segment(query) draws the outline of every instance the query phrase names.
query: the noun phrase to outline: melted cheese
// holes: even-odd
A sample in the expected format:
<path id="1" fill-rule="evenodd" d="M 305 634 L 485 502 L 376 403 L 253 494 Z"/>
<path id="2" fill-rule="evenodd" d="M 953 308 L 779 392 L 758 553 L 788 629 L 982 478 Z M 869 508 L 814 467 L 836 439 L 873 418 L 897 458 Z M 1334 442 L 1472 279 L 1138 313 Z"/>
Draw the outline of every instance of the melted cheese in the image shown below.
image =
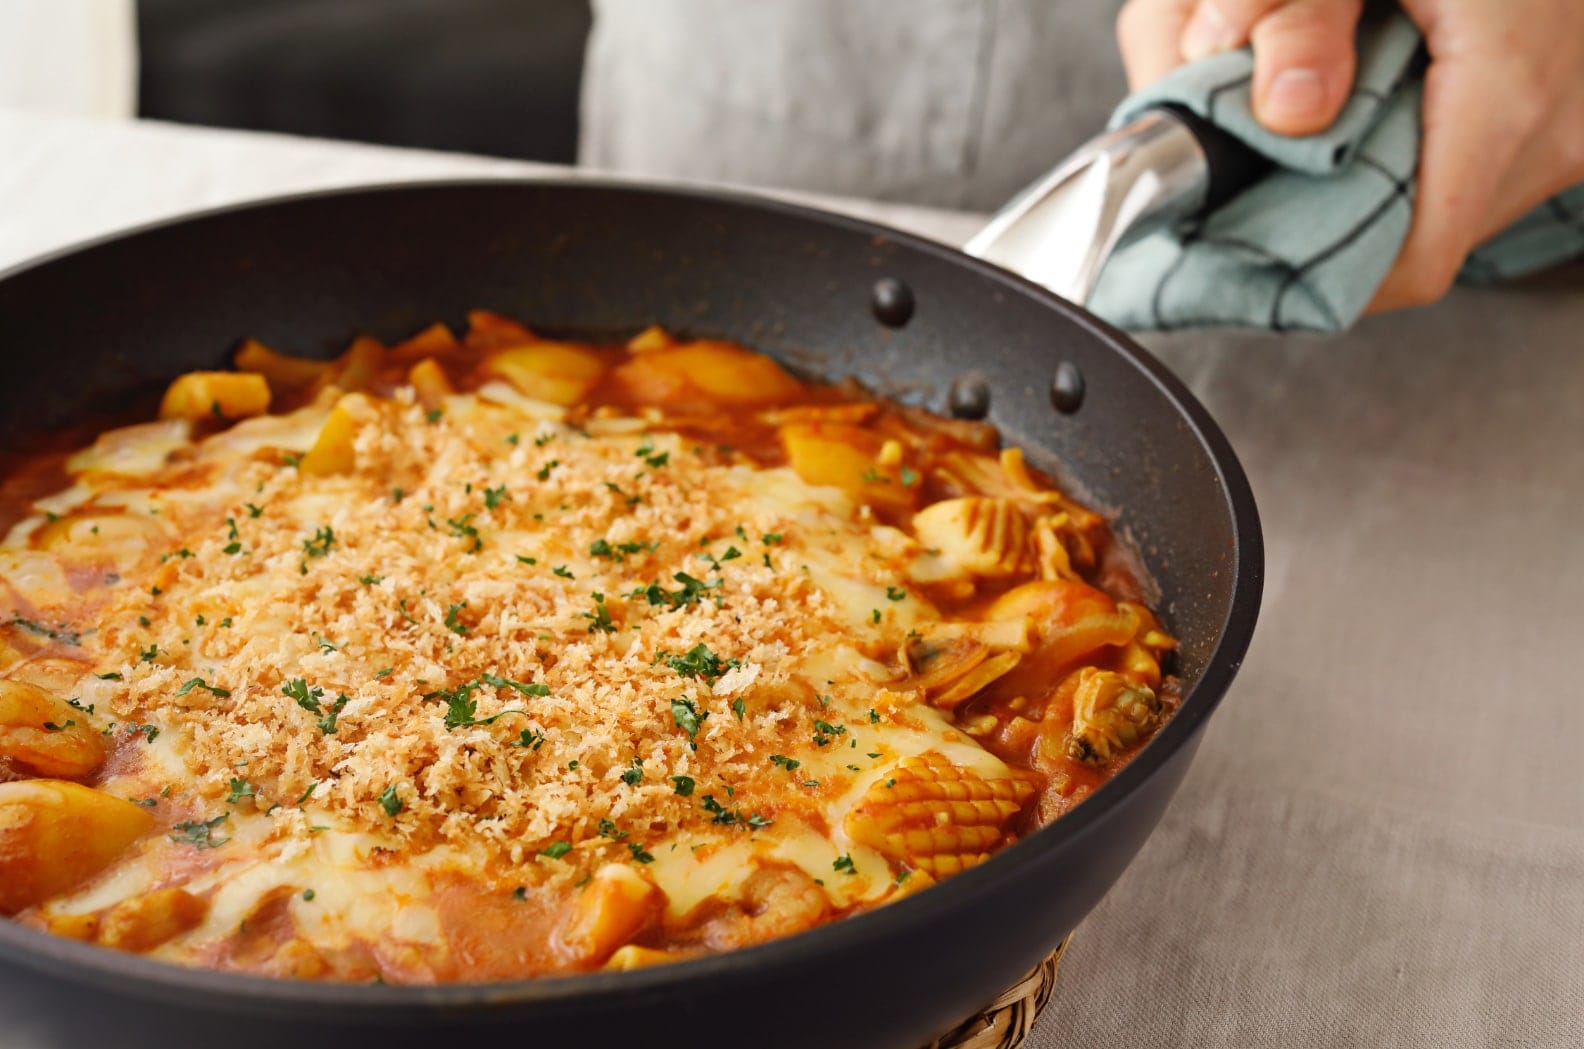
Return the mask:
<path id="1" fill-rule="evenodd" d="M 438 875 L 458 872 L 563 898 L 599 863 L 639 860 L 677 923 L 713 897 L 732 898 L 756 864 L 785 863 L 820 881 L 838 910 L 877 900 L 894 890 L 895 864 L 845 837 L 843 815 L 900 758 L 936 749 L 990 777 L 1011 770 L 897 686 L 903 671 L 866 653 L 894 650 L 904 633 L 940 615 L 922 596 L 904 598 L 907 538 L 885 535 L 838 489 L 809 486 L 789 469 L 707 459 L 676 433 L 648 432 L 645 418 L 601 419 L 587 432 L 557 424 L 564 411 L 495 386 L 451 398 L 433 422 L 409 399 L 358 402 L 357 467 L 348 475 L 308 479 L 291 464 L 312 443 L 328 412 L 322 406 L 247 421 L 192 444 L 186 425 L 153 424 L 107 435 L 74 461 L 80 483 L 53 504 L 77 514 L 126 513 L 158 522 L 168 549 L 119 551 L 129 561 L 113 584 L 92 589 L 104 626 L 82 641 L 96 671 L 77 682 L 106 727 L 135 758 L 101 785 L 115 794 L 154 798 L 166 828 L 221 818 L 208 847 L 152 838 L 101 879 L 45 908 L 58 915 L 101 910 L 181 874 L 186 889 L 209 900 L 206 919 L 156 952 L 175 961 L 207 957 L 274 893 L 290 892 L 297 934 L 323 952 L 355 943 L 445 945 L 431 895 Z M 67 569 L 104 552 L 68 543 L 47 555 L 26 548 L 35 523 L 15 531 L 0 554 L 0 576 L 40 614 L 71 621 L 82 597 Z M 732 665 L 711 686 L 668 665 L 698 647 Z M 673 701 L 687 701 L 701 718 L 691 740 Z M 321 721 L 338 705 L 333 734 Z"/>

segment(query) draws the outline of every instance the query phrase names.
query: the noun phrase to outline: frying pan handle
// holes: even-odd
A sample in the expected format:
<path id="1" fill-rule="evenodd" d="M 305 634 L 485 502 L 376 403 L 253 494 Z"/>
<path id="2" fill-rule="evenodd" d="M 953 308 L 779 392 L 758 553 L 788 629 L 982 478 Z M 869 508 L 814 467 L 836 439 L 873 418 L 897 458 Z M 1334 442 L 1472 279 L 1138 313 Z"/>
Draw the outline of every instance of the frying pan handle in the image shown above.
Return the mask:
<path id="1" fill-rule="evenodd" d="M 1082 306 L 1089 299 L 1106 261 L 1121 243 L 1139 234 L 1212 211 L 1261 177 L 1271 162 L 1229 134 L 1182 108 L 1163 106 L 1148 111 L 1122 127 L 1092 139 L 1061 164 L 1018 194 L 965 247 L 967 253 L 1006 267 Z"/>

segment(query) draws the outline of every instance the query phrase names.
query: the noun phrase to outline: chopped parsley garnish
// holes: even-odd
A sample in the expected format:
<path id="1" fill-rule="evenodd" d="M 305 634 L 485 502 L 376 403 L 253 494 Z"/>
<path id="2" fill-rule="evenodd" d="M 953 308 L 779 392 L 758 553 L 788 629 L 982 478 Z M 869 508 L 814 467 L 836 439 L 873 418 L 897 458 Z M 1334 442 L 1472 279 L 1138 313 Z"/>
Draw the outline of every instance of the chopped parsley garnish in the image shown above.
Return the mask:
<path id="1" fill-rule="evenodd" d="M 559 460 L 551 459 L 540 469 L 536 472 L 536 476 L 539 481 L 543 482 L 548 480 L 553 469 L 560 465 Z"/>
<path id="2" fill-rule="evenodd" d="M 518 739 L 508 744 L 509 746 L 525 748 L 537 752 L 547 739 L 543 733 L 532 729 L 522 729 Z"/>
<path id="3" fill-rule="evenodd" d="M 326 557 L 336 542 L 334 531 L 329 525 L 319 527 L 311 539 L 303 540 L 302 545 L 307 556 L 311 558 Z"/>
<path id="4" fill-rule="evenodd" d="M 235 805 L 247 798 L 257 798 L 256 789 L 246 778 L 230 778 L 229 783 L 229 792 L 225 803 Z"/>
<path id="5" fill-rule="evenodd" d="M 742 825 L 757 829 L 771 825 L 772 821 L 756 813 L 744 817 L 739 809 L 727 809 L 716 800 L 713 795 L 704 795 L 701 799 L 701 804 L 705 811 L 711 813 L 713 823 L 724 825 Z M 728 788 L 729 794 L 732 788 Z"/>
<path id="6" fill-rule="evenodd" d="M 292 468 L 298 468 L 304 456 L 300 453 L 286 453 L 282 458 L 281 465 Z"/>
<path id="7" fill-rule="evenodd" d="M 376 585 L 384 580 L 384 576 L 369 574 L 361 575 L 358 580 L 360 584 L 369 586 Z"/>
<path id="8" fill-rule="evenodd" d="M 635 451 L 635 456 L 642 458 L 652 468 L 659 468 L 665 466 L 669 461 L 669 452 L 655 454 L 652 440 L 646 438 L 642 445 Z"/>
<path id="9" fill-rule="evenodd" d="M 844 854 L 833 861 L 832 867 L 834 871 L 847 873 L 854 876 L 857 872 L 855 866 L 850 854 Z"/>
<path id="10" fill-rule="evenodd" d="M 656 658 L 656 663 L 663 662 L 682 677 L 699 679 L 711 686 L 728 670 L 740 666 L 740 660 L 734 659 L 724 660 L 710 650 L 706 643 L 700 642 L 683 655 L 674 655 L 661 651 Z"/>
<path id="11" fill-rule="evenodd" d="M 671 701 L 671 711 L 675 724 L 688 734 L 691 749 L 697 750 L 696 736 L 700 726 L 709 715 L 708 711 L 699 711 L 692 700 L 684 695 Z"/>
<path id="12" fill-rule="evenodd" d="M 678 775 L 670 777 L 671 781 L 674 786 L 674 791 L 677 795 L 685 797 L 692 795 L 695 787 L 695 780 L 687 776 Z"/>
<path id="13" fill-rule="evenodd" d="M 875 624 L 880 624 L 882 617 L 882 612 L 877 608 L 872 610 L 872 619 Z"/>
<path id="14" fill-rule="evenodd" d="M 707 583 L 685 572 L 678 571 L 673 577 L 674 581 L 682 584 L 681 588 L 673 591 L 664 588 L 656 581 L 633 592 L 632 597 L 646 599 L 649 604 L 654 606 L 665 605 L 673 609 L 695 604 L 710 590 L 717 589 L 723 585 L 723 581 L 718 578 L 711 583 Z"/>
<path id="15" fill-rule="evenodd" d="M 485 726 L 511 714 L 526 714 L 522 710 L 508 709 L 486 718 L 477 718 L 477 703 L 472 694 L 481 687 L 482 682 L 476 679 L 461 684 L 450 690 L 440 690 L 424 695 L 424 700 L 443 699 L 448 703 L 444 721 L 448 731 L 464 727 Z"/>
<path id="16" fill-rule="evenodd" d="M 537 558 L 519 554 L 515 556 L 517 561 L 530 565 L 537 565 Z"/>
<path id="17" fill-rule="evenodd" d="M 157 658 L 159 651 L 158 645 L 152 643 L 145 649 L 140 649 L 139 662 L 152 662 Z"/>
<path id="18" fill-rule="evenodd" d="M 746 708 L 744 700 L 740 697 L 733 699 L 731 705 L 731 709 L 736 719 L 741 723 L 744 719 Z"/>
<path id="19" fill-rule="evenodd" d="M 870 467 L 862 476 L 862 480 L 866 483 L 889 484 L 889 478 L 875 469 Z"/>
<path id="20" fill-rule="evenodd" d="M 624 498 L 627 506 L 632 506 L 636 505 L 642 501 L 641 497 L 637 495 L 629 495 L 617 484 L 613 482 L 607 481 L 603 484 L 608 490 L 615 494 Z"/>
<path id="21" fill-rule="evenodd" d="M 571 851 L 572 847 L 570 843 L 564 840 L 559 840 L 552 843 L 541 850 L 541 854 L 552 859 L 560 859 L 566 855 Z"/>
<path id="22" fill-rule="evenodd" d="M 437 407 L 428 410 L 425 414 L 425 418 L 428 423 L 433 424 L 438 422 L 442 418 L 444 413 L 442 408 Z"/>
<path id="23" fill-rule="evenodd" d="M 484 496 L 485 505 L 487 510 L 495 510 L 502 502 L 510 500 L 510 496 L 504 484 L 497 487 L 484 489 Z"/>
<path id="24" fill-rule="evenodd" d="M 265 509 L 261 506 L 256 505 L 250 502 L 244 504 L 250 518 L 259 518 Z"/>
<path id="25" fill-rule="evenodd" d="M 556 576 L 568 579 L 575 579 L 574 574 L 569 570 L 568 566 L 563 564 L 559 566 L 555 566 L 552 571 Z"/>
<path id="26" fill-rule="evenodd" d="M 846 730 L 845 726 L 831 724 L 822 720 L 816 719 L 814 723 L 816 731 L 812 738 L 813 742 L 820 747 L 826 746 L 834 736 L 845 734 Z"/>
<path id="27" fill-rule="evenodd" d="M 623 771 L 621 777 L 624 783 L 630 786 L 635 786 L 642 782 L 643 778 L 642 759 L 634 757 L 631 766 Z"/>
<path id="28" fill-rule="evenodd" d="M 337 720 L 341 712 L 350 701 L 350 697 L 344 694 L 338 694 L 327 713 L 316 722 L 317 726 L 323 735 L 335 734 L 337 727 Z"/>
<path id="29" fill-rule="evenodd" d="M 316 894 L 314 889 L 308 888 L 302 892 L 301 897 L 304 902 L 312 902 L 315 898 Z"/>
<path id="30" fill-rule="evenodd" d="M 880 716 L 876 710 L 870 707 L 868 714 L 869 722 L 873 724 L 880 722 Z"/>
<path id="31" fill-rule="evenodd" d="M 73 697 L 66 700 L 69 706 L 90 715 L 94 714 L 95 704 L 90 704 L 84 705 L 78 698 Z"/>
<path id="32" fill-rule="evenodd" d="M 605 558 L 615 563 L 623 563 L 628 556 L 644 552 L 651 552 L 660 546 L 659 541 L 643 542 L 631 541 L 613 544 L 604 538 L 600 538 L 590 545 L 589 552 L 591 556 Z"/>
<path id="33" fill-rule="evenodd" d="M 919 479 L 919 474 L 912 469 L 906 466 L 902 466 L 899 471 L 899 477 L 903 486 L 910 487 L 917 483 Z"/>
<path id="34" fill-rule="evenodd" d="M 546 685 L 538 683 L 527 683 L 505 678 L 489 673 L 484 673 L 479 679 L 485 684 L 498 688 L 510 688 L 526 696 L 542 697 L 550 694 L 550 688 Z"/>
<path id="35" fill-rule="evenodd" d="M 155 726 L 151 724 L 127 724 L 126 731 L 128 735 L 143 734 L 148 743 L 152 743 L 159 736 L 159 729 Z"/>
<path id="36" fill-rule="evenodd" d="M 593 591 L 592 596 L 595 603 L 595 610 L 591 613 L 582 613 L 580 617 L 590 620 L 588 632 L 595 632 L 614 633 L 617 629 L 611 618 L 602 593 Z"/>
<path id="37" fill-rule="evenodd" d="M 642 846 L 636 843 L 628 843 L 628 847 L 634 860 L 641 864 L 648 864 L 654 861 L 653 855 L 644 850 Z"/>
<path id="38" fill-rule="evenodd" d="M 226 844 L 231 838 L 214 839 L 212 832 L 229 819 L 229 813 L 223 813 L 209 821 L 184 821 L 176 823 L 172 829 L 177 832 L 169 835 L 170 840 L 180 843 L 190 844 L 199 849 L 211 849 Z"/>
<path id="39" fill-rule="evenodd" d="M 286 681 L 281 690 L 283 694 L 292 699 L 302 708 L 312 713 L 318 714 L 322 712 L 319 701 L 324 696 L 324 690 L 318 686 L 310 686 L 303 677 Z"/>
<path id="40" fill-rule="evenodd" d="M 296 800 L 295 805 L 300 806 L 310 799 L 314 793 L 318 785 L 316 781 L 309 784 L 309 785 L 300 797 Z"/>
<path id="41" fill-rule="evenodd" d="M 546 431 L 535 436 L 534 441 L 535 447 L 542 448 L 555 439 L 555 433 L 552 431 Z"/>
<path id="42" fill-rule="evenodd" d="M 396 785 L 392 784 L 385 789 L 377 798 L 379 804 L 388 816 L 394 817 L 400 814 L 405 808 L 404 803 L 398 795 Z"/>
<path id="43" fill-rule="evenodd" d="M 26 618 L 13 611 L 11 621 L 12 625 L 17 626 L 31 633 L 62 643 L 79 647 L 81 643 L 81 633 L 70 631 L 64 623 L 53 629 Z"/>
<path id="44" fill-rule="evenodd" d="M 600 821 L 598 825 L 598 834 L 616 841 L 620 841 L 629 837 L 629 833 L 621 830 L 613 821 L 607 818 Z"/>
<path id="45" fill-rule="evenodd" d="M 183 684 L 176 693 L 177 696 L 185 696 L 196 688 L 200 688 L 219 698 L 228 698 L 231 694 L 229 690 L 206 683 L 202 678 L 194 677 Z"/>
<path id="46" fill-rule="evenodd" d="M 527 898 L 527 891 L 525 886 L 518 885 L 514 890 L 512 895 L 514 900 L 521 902 L 526 902 Z"/>
<path id="47" fill-rule="evenodd" d="M 908 597 L 908 593 L 906 589 L 893 586 L 887 586 L 886 591 L 886 597 L 891 601 L 896 602 L 904 600 Z"/>
<path id="48" fill-rule="evenodd" d="M 467 601 L 450 604 L 444 619 L 444 624 L 448 630 L 459 635 L 465 635 L 470 632 L 470 628 L 460 623 L 458 617 L 461 610 L 467 607 Z"/>
<path id="49" fill-rule="evenodd" d="M 101 680 L 119 681 L 123 681 L 123 675 L 119 672 L 112 671 L 110 672 L 95 674 L 95 677 Z"/>
<path id="50" fill-rule="evenodd" d="M 483 541 L 477 528 L 472 525 L 473 514 L 467 514 L 457 519 L 447 519 L 446 523 L 455 537 L 470 540 L 469 553 L 476 553 L 483 548 Z"/>
<path id="51" fill-rule="evenodd" d="M 704 795 L 701 799 L 701 806 L 713 816 L 712 822 L 725 825 L 731 825 L 737 823 L 738 817 L 736 813 L 727 809 L 718 802 L 713 795 Z"/>
<path id="52" fill-rule="evenodd" d="M 766 546 L 779 544 L 783 542 L 783 537 L 782 533 L 777 532 L 775 533 L 765 533 L 762 537 L 762 541 Z"/>
<path id="53" fill-rule="evenodd" d="M 60 732 L 77 724 L 74 719 L 68 719 L 64 724 L 60 724 L 50 721 L 44 722 L 42 726 L 45 731 L 50 732 Z"/>
<path id="54" fill-rule="evenodd" d="M 801 761 L 778 754 L 773 754 L 770 758 L 771 763 L 784 768 L 790 773 L 800 767 Z"/>

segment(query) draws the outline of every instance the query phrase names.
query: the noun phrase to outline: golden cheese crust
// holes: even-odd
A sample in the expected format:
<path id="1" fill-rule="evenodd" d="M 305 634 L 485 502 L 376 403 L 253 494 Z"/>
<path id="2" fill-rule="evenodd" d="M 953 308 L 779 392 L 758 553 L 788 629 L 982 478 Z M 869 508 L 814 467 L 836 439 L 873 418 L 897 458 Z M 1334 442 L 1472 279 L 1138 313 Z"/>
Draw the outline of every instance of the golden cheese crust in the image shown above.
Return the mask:
<path id="1" fill-rule="evenodd" d="M 648 964 L 782 936 L 910 892 L 977 862 L 1080 800 L 1146 740 L 1176 702 L 1159 661 L 1174 644 L 1146 607 L 1102 521 L 994 444 L 993 433 L 872 401 L 855 390 L 808 386 L 740 347 L 645 332 L 623 349 L 548 341 L 495 314 L 477 314 L 463 341 L 438 325 L 391 349 L 360 338 L 338 362 L 301 361 L 248 342 L 233 373 L 191 373 L 171 385 L 159 421 L 109 431 L 63 463 L 63 486 L 12 522 L 0 552 L 0 877 L 0 912 L 63 934 L 186 964 L 319 979 L 474 980 Z"/>

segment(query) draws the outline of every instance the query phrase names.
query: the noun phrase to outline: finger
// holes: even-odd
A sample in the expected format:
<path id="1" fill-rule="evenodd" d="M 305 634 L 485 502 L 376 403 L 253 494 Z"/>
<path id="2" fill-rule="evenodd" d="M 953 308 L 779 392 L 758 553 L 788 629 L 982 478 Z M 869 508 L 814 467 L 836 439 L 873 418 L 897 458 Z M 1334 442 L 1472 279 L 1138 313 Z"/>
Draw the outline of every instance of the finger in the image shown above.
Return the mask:
<path id="1" fill-rule="evenodd" d="M 1184 26 L 1197 0 L 1130 0 L 1119 11 L 1116 28 L 1118 41 L 1130 88 L 1136 90 L 1159 79 L 1184 62 L 1179 43 Z"/>
<path id="2" fill-rule="evenodd" d="M 1512 210 L 1497 207 L 1497 192 L 1513 170 L 1519 153 L 1532 136 L 1544 106 L 1536 85 L 1527 88 L 1521 61 L 1497 55 L 1473 55 L 1466 58 L 1433 60 L 1426 77 L 1423 107 L 1423 141 L 1412 224 L 1402 250 L 1369 307 L 1370 312 L 1427 304 L 1440 298 L 1451 285 L 1471 248 L 1491 230 L 1496 219 Z M 1491 93 L 1491 84 L 1506 84 L 1499 100 Z"/>
<path id="3" fill-rule="evenodd" d="M 1191 16 L 1183 29 L 1178 48 L 1187 60 L 1193 61 L 1242 46 L 1247 43 L 1256 23 L 1272 11 L 1284 5 L 1290 0 L 1200 0 L 1195 6 Z"/>
<path id="4" fill-rule="evenodd" d="M 1252 96 L 1255 115 L 1266 128 L 1281 135 L 1306 135 L 1321 132 L 1337 118 L 1351 91 L 1356 68 L 1355 34 L 1363 0 L 1294 0 L 1270 12 L 1256 23 L 1251 33 L 1255 62 Z"/>

